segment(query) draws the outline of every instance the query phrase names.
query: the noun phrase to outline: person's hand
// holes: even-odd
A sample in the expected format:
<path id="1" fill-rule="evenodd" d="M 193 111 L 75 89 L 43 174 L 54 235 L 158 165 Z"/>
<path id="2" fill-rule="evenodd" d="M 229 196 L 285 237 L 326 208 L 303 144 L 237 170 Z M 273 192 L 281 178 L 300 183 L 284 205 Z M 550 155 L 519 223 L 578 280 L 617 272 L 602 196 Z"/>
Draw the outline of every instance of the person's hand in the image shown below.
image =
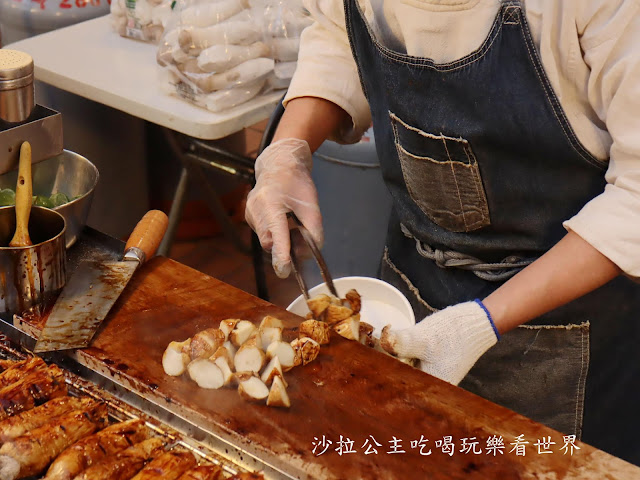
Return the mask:
<path id="1" fill-rule="evenodd" d="M 383 330 L 381 336 L 381 346 L 388 352 L 401 358 L 414 358 L 420 360 L 420 369 L 430 374 L 455 385 L 460 382 L 483 353 L 497 342 L 499 335 L 487 310 L 480 301 L 476 300 L 451 306 L 428 316 L 415 326 L 393 332 L 388 324 Z"/>
<path id="2" fill-rule="evenodd" d="M 290 235 L 286 213 L 293 212 L 307 229 L 320 249 L 323 242 L 322 219 L 318 203 L 317 192 L 311 177 L 312 154 L 306 141 L 287 137 L 268 146 L 257 159 L 255 165 L 256 185 L 248 195 L 245 216 L 248 223 L 257 234 L 263 248 L 272 253 L 272 265 L 279 278 L 286 278 L 291 271 L 290 254 Z"/>

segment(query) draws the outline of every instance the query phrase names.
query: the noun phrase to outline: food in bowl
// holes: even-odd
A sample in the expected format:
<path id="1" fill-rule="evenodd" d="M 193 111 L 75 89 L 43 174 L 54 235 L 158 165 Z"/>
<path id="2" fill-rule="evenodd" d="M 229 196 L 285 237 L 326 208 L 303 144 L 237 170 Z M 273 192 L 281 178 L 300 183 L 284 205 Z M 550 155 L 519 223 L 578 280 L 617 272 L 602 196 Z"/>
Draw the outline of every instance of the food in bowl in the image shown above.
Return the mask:
<path id="1" fill-rule="evenodd" d="M 37 206 L 44 207 L 52 209 L 68 203 L 81 196 L 71 197 L 59 191 L 58 193 L 54 193 L 49 196 L 43 195 L 34 195 L 32 198 L 32 205 Z M 0 189 L 0 206 L 15 206 L 15 190 L 8 188 Z"/>

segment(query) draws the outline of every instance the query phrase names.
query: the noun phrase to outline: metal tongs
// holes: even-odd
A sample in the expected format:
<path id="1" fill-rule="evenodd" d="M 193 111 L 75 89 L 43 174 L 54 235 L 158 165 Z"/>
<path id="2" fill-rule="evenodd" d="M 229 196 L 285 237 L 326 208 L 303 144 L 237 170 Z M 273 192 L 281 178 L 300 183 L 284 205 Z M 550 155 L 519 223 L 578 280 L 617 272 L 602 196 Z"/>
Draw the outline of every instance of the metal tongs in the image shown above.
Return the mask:
<path id="1" fill-rule="evenodd" d="M 309 248 L 319 267 L 322 277 L 330 292 L 335 297 L 339 297 L 325 261 L 319 249 L 308 230 L 303 225 L 293 212 L 287 213 L 291 239 L 291 250 L 290 254 L 292 267 L 295 277 L 305 299 L 310 300 L 309 290 L 300 272 L 298 261 L 296 257 L 294 245 L 294 236 L 297 231 Z"/>

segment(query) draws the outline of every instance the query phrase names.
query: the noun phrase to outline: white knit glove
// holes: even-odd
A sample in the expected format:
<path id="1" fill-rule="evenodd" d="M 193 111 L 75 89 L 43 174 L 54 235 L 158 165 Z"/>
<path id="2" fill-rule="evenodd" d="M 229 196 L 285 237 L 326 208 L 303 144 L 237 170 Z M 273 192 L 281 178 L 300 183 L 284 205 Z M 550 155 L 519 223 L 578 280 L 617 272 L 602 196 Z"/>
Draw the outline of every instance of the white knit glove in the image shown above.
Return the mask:
<path id="1" fill-rule="evenodd" d="M 293 211 L 307 229 L 320 249 L 323 242 L 322 220 L 318 202 L 317 192 L 311 177 L 312 154 L 306 141 L 293 138 L 279 140 L 267 147 L 257 159 L 255 165 L 256 185 L 248 195 L 245 216 L 248 223 L 258 236 L 262 247 L 272 253 L 272 265 L 279 278 L 286 278 L 291 271 L 290 254 L 290 234 L 286 214 Z"/>
<path id="2" fill-rule="evenodd" d="M 388 324 L 383 330 L 381 336 L 381 345 L 388 352 L 399 357 L 420 359 L 420 369 L 430 374 L 455 385 L 459 383 L 482 355 L 499 340 L 499 335 L 487 310 L 480 301 L 476 300 L 451 306 L 428 316 L 415 326 L 393 332 Z"/>

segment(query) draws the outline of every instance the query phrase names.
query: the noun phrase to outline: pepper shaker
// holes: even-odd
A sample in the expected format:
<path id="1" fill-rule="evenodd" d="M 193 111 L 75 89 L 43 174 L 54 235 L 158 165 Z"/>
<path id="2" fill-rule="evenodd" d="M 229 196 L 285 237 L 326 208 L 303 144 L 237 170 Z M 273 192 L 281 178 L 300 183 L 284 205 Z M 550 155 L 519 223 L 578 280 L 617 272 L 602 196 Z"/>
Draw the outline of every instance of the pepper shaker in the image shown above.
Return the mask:
<path id="1" fill-rule="evenodd" d="M 34 65 L 32 57 L 28 54 L 16 50 L 0 49 L 0 120 L 10 123 L 21 123 L 28 119 L 35 106 L 34 95 Z"/>

